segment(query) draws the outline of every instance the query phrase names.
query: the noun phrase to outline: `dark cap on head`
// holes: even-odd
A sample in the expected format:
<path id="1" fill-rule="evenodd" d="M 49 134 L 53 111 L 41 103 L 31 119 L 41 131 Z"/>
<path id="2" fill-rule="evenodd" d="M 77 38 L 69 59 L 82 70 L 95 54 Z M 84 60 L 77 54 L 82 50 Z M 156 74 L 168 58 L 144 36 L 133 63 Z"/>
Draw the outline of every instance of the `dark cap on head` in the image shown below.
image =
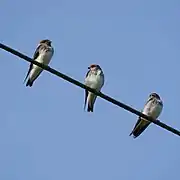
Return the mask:
<path id="1" fill-rule="evenodd" d="M 158 99 L 160 99 L 160 96 L 156 93 L 154 92 L 149 95 L 152 96 Z"/>
<path id="2" fill-rule="evenodd" d="M 99 65 L 95 64 L 91 64 L 88 68 L 88 69 L 96 67 L 99 69 L 101 69 Z"/>
<path id="3" fill-rule="evenodd" d="M 47 44 L 47 45 L 51 46 L 51 41 L 48 39 L 44 39 L 46 40 L 42 40 L 41 39 L 40 44 L 43 43 Z"/>

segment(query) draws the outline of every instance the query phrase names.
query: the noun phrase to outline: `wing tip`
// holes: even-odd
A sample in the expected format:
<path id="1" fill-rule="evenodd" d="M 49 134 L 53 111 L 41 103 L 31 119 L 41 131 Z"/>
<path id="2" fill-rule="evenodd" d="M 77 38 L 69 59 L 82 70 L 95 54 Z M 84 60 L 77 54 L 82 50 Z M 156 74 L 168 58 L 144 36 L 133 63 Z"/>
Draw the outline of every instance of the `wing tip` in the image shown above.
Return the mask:
<path id="1" fill-rule="evenodd" d="M 29 81 L 31 80 L 29 78 L 26 84 L 26 86 L 32 87 L 33 83 L 33 81 Z"/>
<path id="2" fill-rule="evenodd" d="M 134 135 L 134 134 L 133 130 L 129 135 L 130 137 L 131 135 L 134 139 L 138 137 L 139 136 Z"/>
<path id="3" fill-rule="evenodd" d="M 88 107 L 87 111 L 89 112 L 93 112 L 93 106 L 90 106 L 88 103 Z"/>

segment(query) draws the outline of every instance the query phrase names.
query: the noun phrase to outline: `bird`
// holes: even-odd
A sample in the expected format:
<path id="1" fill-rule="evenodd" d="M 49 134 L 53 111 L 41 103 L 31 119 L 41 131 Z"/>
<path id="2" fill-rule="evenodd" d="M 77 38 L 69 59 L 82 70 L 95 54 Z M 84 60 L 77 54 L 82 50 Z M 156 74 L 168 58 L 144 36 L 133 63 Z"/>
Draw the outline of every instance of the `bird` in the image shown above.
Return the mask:
<path id="1" fill-rule="evenodd" d="M 33 56 L 33 61 L 36 61 L 45 65 L 47 65 L 49 64 L 54 53 L 54 49 L 51 45 L 51 40 L 45 39 L 46 40 L 41 40 L 37 47 Z M 32 63 L 31 63 L 27 74 L 24 80 L 24 82 L 28 79 L 26 86 L 27 86 L 31 87 L 36 79 L 37 79 L 40 74 L 43 70 L 42 68 L 37 66 Z"/>
<path id="2" fill-rule="evenodd" d="M 85 85 L 96 90 L 96 91 L 100 91 L 104 84 L 104 74 L 100 66 L 96 64 L 92 64 L 87 68 L 89 69 L 86 75 L 85 80 Z M 93 93 L 86 90 L 85 89 L 85 94 L 84 111 L 86 108 L 86 104 L 88 104 L 87 111 L 89 112 L 93 112 L 94 108 L 94 104 L 96 100 L 97 96 Z"/>
<path id="3" fill-rule="evenodd" d="M 148 116 L 149 116 L 155 120 L 157 120 L 157 119 L 161 113 L 163 108 L 163 103 L 160 97 L 157 93 L 154 92 L 150 94 L 148 99 L 145 105 L 143 111 L 142 109 L 142 113 Z M 141 117 L 139 117 L 138 120 L 135 125 L 133 130 L 132 131 L 129 136 L 133 135 L 134 138 L 136 138 L 149 126 L 151 122 Z"/>

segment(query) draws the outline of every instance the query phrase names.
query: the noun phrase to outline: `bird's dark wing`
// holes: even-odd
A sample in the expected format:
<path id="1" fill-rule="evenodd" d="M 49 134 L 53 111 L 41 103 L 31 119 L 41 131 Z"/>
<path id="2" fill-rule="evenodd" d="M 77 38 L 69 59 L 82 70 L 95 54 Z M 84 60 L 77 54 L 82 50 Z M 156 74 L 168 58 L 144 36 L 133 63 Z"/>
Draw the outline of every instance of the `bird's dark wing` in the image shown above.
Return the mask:
<path id="1" fill-rule="evenodd" d="M 84 109 L 85 111 L 87 100 L 88 96 L 88 92 L 89 91 L 85 90 L 85 98 L 84 105 Z"/>
<path id="2" fill-rule="evenodd" d="M 39 51 L 41 47 L 41 45 L 39 45 L 36 50 L 33 56 L 33 60 L 35 60 L 39 55 Z M 28 73 L 27 74 L 24 80 L 24 82 L 25 82 L 29 75 L 33 67 L 33 66 L 32 62 L 29 67 Z"/>
<path id="3" fill-rule="evenodd" d="M 131 133 L 130 132 L 130 136 L 133 134 L 135 138 L 137 137 L 149 126 L 150 122 L 149 121 L 145 121 L 143 118 L 139 117 L 138 120 L 135 125 Z M 149 98 L 147 102 L 146 101 L 144 108 L 151 100 L 152 102 L 153 98 Z M 141 112 L 143 112 L 142 110 Z"/>
<path id="4" fill-rule="evenodd" d="M 84 105 L 84 109 L 85 111 L 87 101 L 88 93 L 88 92 L 85 88 L 85 98 Z M 86 74 L 86 78 L 87 78 L 89 73 L 90 73 L 90 69 Z M 85 83 L 85 85 L 86 85 L 86 84 Z"/>
<path id="5" fill-rule="evenodd" d="M 138 120 L 135 125 L 131 133 L 131 135 L 132 135 L 134 131 L 142 120 L 140 116 L 138 119 Z"/>
<path id="6" fill-rule="evenodd" d="M 24 80 L 24 84 L 29 75 L 32 69 L 33 65 L 32 63 L 31 63 L 27 74 Z"/>
<path id="7" fill-rule="evenodd" d="M 87 77 L 91 70 L 88 70 L 87 74 L 86 72 L 86 77 Z"/>
<path id="8" fill-rule="evenodd" d="M 149 125 L 151 123 L 147 121 L 146 123 L 145 120 L 143 120 L 140 116 L 138 120 L 137 122 L 138 123 L 136 123 L 134 128 L 130 134 L 130 137 L 133 133 L 134 138 L 138 137 Z"/>
<path id="9" fill-rule="evenodd" d="M 39 55 L 40 48 L 42 48 L 42 45 L 39 45 L 36 50 L 33 56 L 33 60 L 37 59 L 37 58 Z"/>

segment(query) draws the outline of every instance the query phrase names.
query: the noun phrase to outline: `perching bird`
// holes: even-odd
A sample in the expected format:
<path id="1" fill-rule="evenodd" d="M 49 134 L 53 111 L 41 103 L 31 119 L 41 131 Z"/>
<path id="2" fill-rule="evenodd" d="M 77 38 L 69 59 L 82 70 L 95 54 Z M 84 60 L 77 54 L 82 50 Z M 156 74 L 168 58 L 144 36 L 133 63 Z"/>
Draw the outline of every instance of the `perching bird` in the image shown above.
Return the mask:
<path id="1" fill-rule="evenodd" d="M 100 66 L 95 64 L 91 64 L 93 65 L 89 65 L 91 66 L 87 68 L 90 70 L 87 72 L 85 80 L 85 85 L 86 85 L 98 91 L 100 91 L 104 84 L 104 75 L 102 70 Z M 95 101 L 97 97 L 96 95 L 86 90 L 85 91 L 85 97 L 84 110 L 86 107 L 86 103 L 88 103 L 88 106 L 87 111 L 89 112 L 93 112 L 93 109 Z"/>
<path id="2" fill-rule="evenodd" d="M 144 114 L 151 117 L 155 120 L 156 120 L 161 113 L 161 112 L 163 108 L 163 104 L 162 100 L 161 100 L 159 95 L 156 93 L 151 93 L 149 96 L 149 97 L 146 103 L 142 112 Z M 130 137 L 132 134 L 134 138 L 138 137 L 149 125 L 151 122 L 144 119 L 140 117 L 139 118 L 133 130 L 130 134 Z"/>
<path id="3" fill-rule="evenodd" d="M 43 40 L 41 40 L 34 54 L 33 59 L 33 60 L 43 64 L 47 65 L 49 64 L 54 53 L 54 50 L 52 46 L 51 45 L 51 41 L 47 39 Z M 30 86 L 30 88 L 33 84 L 33 83 L 43 70 L 43 69 L 35 65 L 34 65 L 31 63 L 27 74 L 24 81 L 25 82 L 28 77 L 28 80 L 26 84 L 26 86 Z"/>

